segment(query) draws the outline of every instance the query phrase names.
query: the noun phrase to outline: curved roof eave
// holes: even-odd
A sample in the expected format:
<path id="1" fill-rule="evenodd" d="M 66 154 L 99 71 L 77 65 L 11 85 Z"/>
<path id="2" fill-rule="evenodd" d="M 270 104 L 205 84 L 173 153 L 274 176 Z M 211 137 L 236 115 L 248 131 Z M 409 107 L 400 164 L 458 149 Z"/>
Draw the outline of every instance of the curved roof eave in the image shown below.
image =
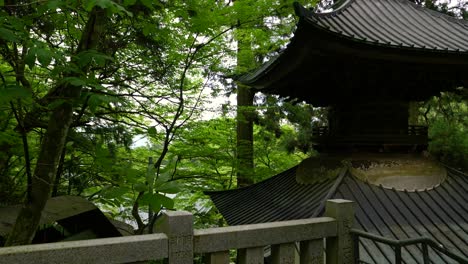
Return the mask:
<path id="1" fill-rule="evenodd" d="M 239 77 L 235 80 L 259 90 L 288 74 L 284 71 L 276 72 L 266 82 L 262 79 L 271 72 L 285 60 L 291 61 L 287 54 L 291 52 L 291 45 L 298 38 L 302 38 L 301 34 L 313 34 L 312 29 L 343 40 L 361 44 L 365 46 L 387 49 L 389 53 L 399 51 L 423 53 L 429 56 L 452 55 L 461 55 L 468 56 L 468 22 L 456 19 L 447 15 L 419 6 L 406 0 L 344 0 L 334 11 L 326 13 L 318 13 L 307 9 L 298 3 L 294 4 L 296 14 L 300 19 L 295 32 L 287 48 L 281 53 L 255 70 Z M 431 28 L 419 22 L 431 22 Z M 298 32 L 307 27 L 307 32 Z M 411 15 L 409 9 L 416 14 Z M 289 65 L 285 68 L 292 69 Z"/>
<path id="2" fill-rule="evenodd" d="M 468 21 L 461 20 L 417 5 L 407 0 L 346 0 L 332 12 L 322 13 L 314 12 L 295 2 L 295 13 L 311 25 L 333 33 L 365 42 L 370 45 L 380 45 L 397 48 L 406 48 L 431 52 L 436 51 L 443 52 L 468 53 Z"/>

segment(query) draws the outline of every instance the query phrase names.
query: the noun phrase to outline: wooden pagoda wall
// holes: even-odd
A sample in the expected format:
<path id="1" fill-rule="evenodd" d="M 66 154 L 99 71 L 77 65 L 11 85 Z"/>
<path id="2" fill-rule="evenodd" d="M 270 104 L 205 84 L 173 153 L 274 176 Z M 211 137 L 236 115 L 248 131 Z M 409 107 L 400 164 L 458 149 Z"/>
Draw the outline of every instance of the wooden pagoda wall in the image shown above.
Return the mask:
<path id="1" fill-rule="evenodd" d="M 343 136 L 348 135 L 357 135 L 374 134 L 385 135 L 406 134 L 408 129 L 408 123 L 409 115 L 408 110 L 409 102 L 398 102 L 370 101 L 368 102 L 350 103 L 335 105 L 330 108 L 329 115 L 329 126 L 330 134 Z"/>

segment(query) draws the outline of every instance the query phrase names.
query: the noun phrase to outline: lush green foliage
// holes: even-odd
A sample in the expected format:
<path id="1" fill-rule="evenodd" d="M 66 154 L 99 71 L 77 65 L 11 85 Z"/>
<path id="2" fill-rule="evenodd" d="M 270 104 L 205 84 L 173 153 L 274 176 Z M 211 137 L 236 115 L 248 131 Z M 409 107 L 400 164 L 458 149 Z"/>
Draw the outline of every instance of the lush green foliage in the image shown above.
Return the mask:
<path id="1" fill-rule="evenodd" d="M 171 209 L 175 207 L 173 199 L 177 192 L 179 200 L 192 200 L 205 189 L 227 189 L 235 186 L 235 150 L 232 145 L 234 120 L 226 117 L 209 121 L 198 121 L 207 98 L 228 90 L 229 82 L 224 78 L 240 70 L 232 63 L 237 57 L 233 29 L 240 28 L 247 33 L 255 59 L 260 63 L 270 54 L 277 52 L 286 42 L 294 24 L 291 1 L 240 1 L 234 5 L 230 2 L 200 1 L 175 1 L 167 2 L 131 0 L 119 2 L 109 0 L 69 1 L 1 1 L 0 39 L 1 69 L 0 170 L 1 176 L 0 195 L 3 204 L 18 203 L 30 194 L 40 151 L 47 148 L 44 142 L 53 111 L 70 102 L 73 108 L 73 115 L 65 145 L 57 157 L 57 167 L 50 163 L 49 170 L 55 174 L 55 180 L 50 183 L 52 195 L 83 195 L 100 204 L 112 215 L 125 219 L 134 218 L 140 231 L 150 223 L 161 208 Z M 271 136 L 267 130 L 259 127 L 256 132 L 259 144 L 267 145 L 258 156 L 258 180 L 294 164 L 301 158 L 293 156 L 278 163 L 274 162 L 281 154 L 284 139 Z M 104 10 L 98 36 L 93 36 L 89 26 L 95 10 Z M 82 91 L 78 97 L 70 99 L 61 95 L 71 87 Z M 91 37 L 99 39 L 92 48 L 82 48 Z M 146 147 L 137 147 L 133 142 L 137 139 L 148 142 Z M 295 133 L 291 128 L 284 128 L 289 136 Z"/>
<path id="2" fill-rule="evenodd" d="M 435 97 L 428 101 L 422 109 L 424 111 L 423 116 L 424 122 L 429 125 L 429 132 L 430 142 L 429 149 L 430 153 L 442 161 L 450 165 L 460 168 L 464 170 L 468 170 L 468 116 L 467 93 L 466 89 L 461 89 L 455 93 L 444 93 L 439 97 Z"/>

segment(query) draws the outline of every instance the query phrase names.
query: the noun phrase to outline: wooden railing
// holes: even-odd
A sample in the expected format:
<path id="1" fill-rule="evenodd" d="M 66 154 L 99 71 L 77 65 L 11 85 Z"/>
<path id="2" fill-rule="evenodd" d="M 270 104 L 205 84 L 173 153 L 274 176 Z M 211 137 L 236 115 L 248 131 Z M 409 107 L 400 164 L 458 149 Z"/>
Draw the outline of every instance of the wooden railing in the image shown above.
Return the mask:
<path id="1" fill-rule="evenodd" d="M 427 136 L 428 134 L 428 126 L 409 125 L 406 131 L 402 131 L 402 135 L 415 136 Z M 321 126 L 319 127 L 314 127 L 312 130 L 312 135 L 315 137 L 322 137 L 329 136 L 330 132 L 328 126 Z M 384 135 L 389 135 L 388 131 L 384 130 L 375 129 L 375 130 L 364 133 L 363 134 Z"/>
<path id="2" fill-rule="evenodd" d="M 397 147 L 403 147 L 412 149 L 417 148 L 425 148 L 428 143 L 428 131 L 426 126 L 408 126 L 407 130 L 397 131 L 380 130 L 378 129 L 345 134 L 333 133 L 333 131 L 329 131 L 328 127 L 317 127 L 313 129 L 312 134 L 313 140 L 318 149 L 338 147 L 376 147 L 380 148 Z"/>
<path id="3" fill-rule="evenodd" d="M 410 125 L 412 126 L 408 126 L 408 135 L 425 136 L 429 135 L 428 134 L 428 127 L 426 126 L 422 126 Z"/>
<path id="4" fill-rule="evenodd" d="M 352 227 L 354 218 L 353 202 L 338 199 L 326 201 L 326 217 L 259 224 L 246 225 L 198 230 L 193 230 L 193 216 L 187 212 L 167 212 L 157 224 L 157 228 L 163 233 L 135 236 L 43 244 L 35 245 L 0 248 L 0 263 L 97 263 L 131 263 L 155 260 L 167 259 L 168 263 L 179 264 L 193 263 L 194 254 L 206 254 L 206 262 L 213 264 L 225 264 L 230 263 L 229 249 L 238 249 L 237 263 L 264 263 L 264 246 L 271 246 L 271 253 L 272 263 L 296 263 L 297 258 L 300 263 L 312 264 L 317 263 L 353 263 L 353 240 L 350 231 Z"/>

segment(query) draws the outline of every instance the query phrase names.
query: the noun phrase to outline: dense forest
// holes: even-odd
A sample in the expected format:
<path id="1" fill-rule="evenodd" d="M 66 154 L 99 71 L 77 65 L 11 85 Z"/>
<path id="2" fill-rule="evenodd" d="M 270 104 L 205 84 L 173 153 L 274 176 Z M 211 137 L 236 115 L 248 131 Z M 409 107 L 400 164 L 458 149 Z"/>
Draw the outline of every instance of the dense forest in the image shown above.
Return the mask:
<path id="1" fill-rule="evenodd" d="M 297 22 L 290 0 L 247 0 L 225 1 L 199 0 L 182 1 L 124 0 L 40 0 L 0 0 L 0 206 L 24 203 L 23 208 L 5 245 L 27 244 L 31 242 L 47 199 L 52 196 L 69 195 L 82 196 L 98 205 L 108 216 L 134 225 L 137 235 L 149 231 L 160 210 L 187 210 L 194 214 L 197 227 L 223 225 L 223 221 L 203 191 L 230 189 L 260 181 L 295 165 L 303 159 L 316 153 L 310 142 L 312 127 L 324 125 L 327 109 L 259 93 L 235 83 L 235 77 L 254 69 L 285 48 Z M 429 125 L 429 153 L 444 162 L 461 169 L 468 169 L 468 93 L 465 87 L 453 93 L 444 93 L 428 101 L 415 103 L 413 124 Z M 468 18 L 467 1 L 449 2 L 426 0 L 413 2 L 461 18 Z M 333 1 L 300 0 L 306 6 L 326 9 Z"/>

